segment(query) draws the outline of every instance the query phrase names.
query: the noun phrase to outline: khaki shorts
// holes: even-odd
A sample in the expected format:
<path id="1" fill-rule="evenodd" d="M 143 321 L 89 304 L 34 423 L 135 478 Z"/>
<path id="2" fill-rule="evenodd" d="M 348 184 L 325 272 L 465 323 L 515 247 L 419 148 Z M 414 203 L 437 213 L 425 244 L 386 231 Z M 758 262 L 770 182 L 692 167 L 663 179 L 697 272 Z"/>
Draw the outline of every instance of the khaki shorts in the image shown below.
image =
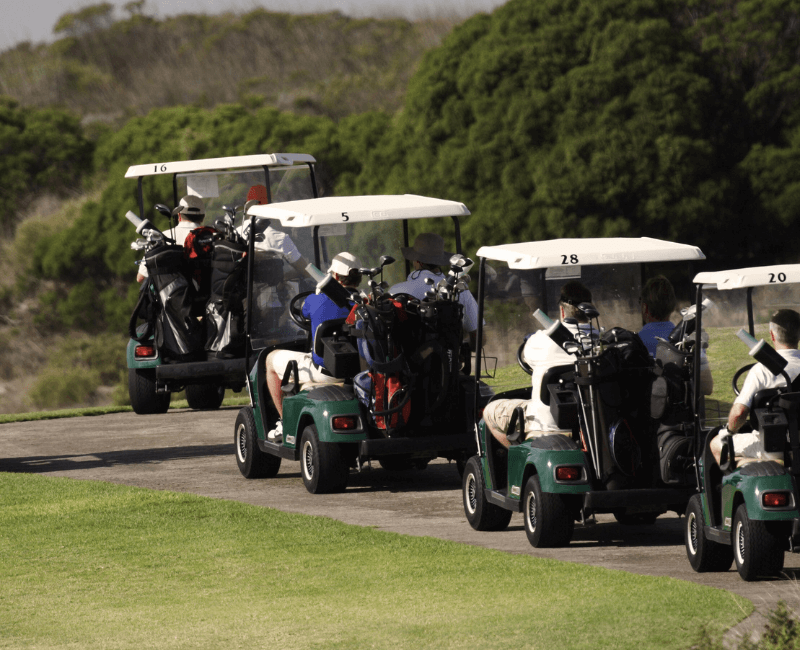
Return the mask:
<path id="1" fill-rule="evenodd" d="M 338 383 L 342 381 L 341 379 L 332 377 L 323 373 L 314 365 L 312 354 L 287 350 L 274 350 L 267 355 L 266 363 L 268 372 L 271 366 L 281 379 L 290 361 L 295 360 L 298 365 L 298 376 L 300 384 L 313 383 Z"/>
<path id="2" fill-rule="evenodd" d="M 773 460 L 783 462 L 783 452 L 765 452 L 760 434 L 756 432 L 750 433 L 735 433 L 731 434 L 733 443 L 734 452 L 736 459 L 746 459 Z M 714 440 L 719 440 L 725 435 L 729 434 L 727 428 L 723 428 Z"/>
<path id="3" fill-rule="evenodd" d="M 506 434 L 511 417 L 515 409 L 521 406 L 525 412 L 531 400 L 513 399 L 501 399 L 490 402 L 484 409 L 483 418 L 490 429 Z M 571 431 L 564 431 L 556 429 L 543 429 L 540 423 L 533 416 L 529 416 L 526 412 L 525 423 L 525 439 L 558 433 L 571 434 Z"/>

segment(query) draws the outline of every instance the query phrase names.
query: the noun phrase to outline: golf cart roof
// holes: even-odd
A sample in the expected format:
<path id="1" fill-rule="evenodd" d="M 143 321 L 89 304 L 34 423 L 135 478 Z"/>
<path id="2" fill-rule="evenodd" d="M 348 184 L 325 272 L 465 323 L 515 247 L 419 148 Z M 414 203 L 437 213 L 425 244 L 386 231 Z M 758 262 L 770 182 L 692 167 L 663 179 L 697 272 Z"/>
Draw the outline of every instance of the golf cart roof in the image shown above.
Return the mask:
<path id="1" fill-rule="evenodd" d="M 718 290 L 727 290 L 781 284 L 800 283 L 800 264 L 786 264 L 747 268 L 714 272 L 702 272 L 696 275 L 694 279 L 695 284 L 709 285 Z"/>
<path id="2" fill-rule="evenodd" d="M 249 209 L 248 214 L 263 218 L 279 220 L 284 227 L 307 227 L 321 225 L 399 220 L 439 217 L 465 216 L 471 214 L 463 203 L 447 200 L 407 194 L 408 195 L 385 195 L 330 197 L 283 202 L 267 205 L 255 205 Z"/>
<path id="3" fill-rule="evenodd" d="M 282 166 L 291 166 L 295 164 L 304 164 L 316 162 L 313 156 L 306 154 L 282 153 L 264 154 L 183 161 L 167 162 L 160 162 L 131 166 L 125 174 L 125 178 L 182 173 L 199 172 L 217 170 Z"/>
<path id="4" fill-rule="evenodd" d="M 645 237 L 640 238 L 610 238 L 560 239 L 480 247 L 476 255 L 487 259 L 506 262 L 511 269 L 525 270 L 558 267 L 565 266 L 616 264 L 677 261 L 688 260 L 702 260 L 706 257 L 698 247 Z"/>

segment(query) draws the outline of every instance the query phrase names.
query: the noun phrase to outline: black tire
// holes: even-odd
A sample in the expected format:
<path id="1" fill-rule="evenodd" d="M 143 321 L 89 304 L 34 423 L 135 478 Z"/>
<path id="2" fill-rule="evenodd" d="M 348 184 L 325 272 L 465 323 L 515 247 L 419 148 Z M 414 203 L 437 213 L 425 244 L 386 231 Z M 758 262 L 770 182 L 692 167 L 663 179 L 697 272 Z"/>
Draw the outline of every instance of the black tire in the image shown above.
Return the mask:
<path id="1" fill-rule="evenodd" d="M 185 391 L 186 397 L 189 407 L 195 410 L 214 410 L 219 409 L 224 398 L 225 389 L 223 387 L 210 384 L 190 384 L 185 387 Z"/>
<path id="2" fill-rule="evenodd" d="M 478 456 L 474 456 L 467 461 L 463 472 L 462 483 L 462 498 L 466 517 L 473 529 L 481 531 L 497 531 L 507 529 L 512 515 L 512 512 L 488 501 L 485 496 L 485 484 L 480 460 Z"/>
<path id="3" fill-rule="evenodd" d="M 737 570 L 744 581 L 753 581 L 759 576 L 775 576 L 783 569 L 785 554 L 780 539 L 771 532 L 764 521 L 750 520 L 747 511 L 745 504 L 741 504 L 736 511 L 733 523 L 733 554 Z"/>
<path id="4" fill-rule="evenodd" d="M 258 446 L 256 426 L 252 407 L 247 406 L 240 409 L 235 424 L 234 439 L 235 453 L 238 467 L 242 475 L 247 479 L 264 478 L 273 478 L 278 474 L 281 464 L 281 458 L 261 451 Z"/>
<path id="5" fill-rule="evenodd" d="M 155 369 L 128 369 L 128 383 L 130 400 L 135 414 L 159 414 L 168 412 L 170 401 L 170 392 L 156 393 Z"/>
<path id="6" fill-rule="evenodd" d="M 697 572 L 724 572 L 729 570 L 733 561 L 733 550 L 731 546 L 710 540 L 704 534 L 705 522 L 700 494 L 695 494 L 691 498 L 687 506 L 685 521 L 685 546 L 688 559 L 693 569 Z"/>
<path id="7" fill-rule="evenodd" d="M 523 511 L 525 532 L 532 547 L 540 548 L 560 547 L 569 545 L 573 532 L 575 520 L 561 495 L 542 492 L 538 475 L 531 475 L 526 483 L 523 493 Z"/>
<path id="8" fill-rule="evenodd" d="M 625 526 L 636 525 L 653 525 L 658 518 L 658 514 L 654 513 L 639 513 L 635 514 L 621 513 L 614 513 L 614 516 L 618 523 Z"/>
<path id="9" fill-rule="evenodd" d="M 315 425 L 310 425 L 303 430 L 300 441 L 300 457 L 302 478 L 307 490 L 312 494 L 333 493 L 345 491 L 350 473 L 339 444 L 320 442 Z"/>

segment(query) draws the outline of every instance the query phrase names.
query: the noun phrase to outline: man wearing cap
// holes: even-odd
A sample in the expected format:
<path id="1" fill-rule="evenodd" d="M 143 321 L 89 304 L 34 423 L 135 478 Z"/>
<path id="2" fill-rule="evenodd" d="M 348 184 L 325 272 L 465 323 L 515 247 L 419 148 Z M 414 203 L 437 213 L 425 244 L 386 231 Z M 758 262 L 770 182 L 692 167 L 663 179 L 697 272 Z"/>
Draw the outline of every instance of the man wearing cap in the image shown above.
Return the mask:
<path id="1" fill-rule="evenodd" d="M 296 277 L 304 277 L 307 273 L 306 269 L 309 263 L 302 255 L 288 234 L 272 227 L 269 219 L 257 219 L 255 223 L 255 230 L 257 238 L 254 244 L 255 248 L 259 250 L 277 253 L 298 272 Z M 252 201 L 257 201 L 256 205 L 267 205 L 269 201 L 267 189 L 264 185 L 259 184 L 250 187 L 247 196 L 247 205 Z M 240 229 L 240 234 L 247 240 L 251 223 L 249 219 L 246 214 Z M 257 236 L 263 234 L 263 238 Z"/>
<path id="2" fill-rule="evenodd" d="M 342 380 L 331 375 L 324 365 L 324 359 L 315 352 L 314 338 L 320 326 L 330 320 L 345 318 L 349 315 L 351 307 L 338 307 L 335 302 L 325 294 L 310 294 L 305 300 L 302 309 L 303 315 L 311 321 L 312 351 L 308 353 L 285 350 L 275 350 L 269 353 L 266 360 L 267 388 L 281 419 L 283 410 L 282 406 L 283 398 L 280 383 L 290 361 L 295 360 L 298 365 L 298 377 L 301 384 L 310 382 L 319 383 L 335 383 Z M 342 252 L 334 257 L 328 270 L 334 279 L 347 288 L 356 289 L 361 281 L 360 265 L 358 259 L 349 252 Z M 282 442 L 282 420 L 278 420 L 276 428 L 268 433 L 268 439 L 273 442 Z"/>
<path id="3" fill-rule="evenodd" d="M 179 204 L 172 212 L 173 215 L 178 215 L 178 225 L 171 229 L 171 235 L 177 245 L 182 246 L 189 233 L 194 229 L 202 226 L 205 215 L 204 203 L 200 197 L 192 195 L 186 195 L 180 200 Z M 139 270 L 137 276 L 137 282 L 141 283 L 149 274 L 145 264 L 143 263 L 139 265 Z"/>
<path id="4" fill-rule="evenodd" d="M 575 357 L 567 353 L 552 340 L 542 329 L 527 338 L 521 357 L 532 368 L 532 394 L 530 400 L 514 399 L 503 399 L 491 401 L 484 410 L 483 418 L 492 435 L 506 448 L 510 447 L 506 432 L 513 412 L 519 405 L 525 410 L 525 427 L 526 439 L 560 431 L 550 412 L 550 408 L 541 401 L 540 394 L 542 381 L 547 370 L 555 366 L 573 364 Z M 570 281 L 562 287 L 559 302 L 560 319 L 576 338 L 596 334 L 587 317 L 576 308 L 580 303 L 592 301 L 591 292 L 579 281 Z"/>
<path id="5" fill-rule="evenodd" d="M 709 447 L 718 464 L 721 458 L 722 440 L 727 434 L 733 434 L 733 448 L 736 455 L 748 458 L 783 460 L 783 453 L 765 452 L 759 432 L 738 433 L 747 421 L 755 394 L 760 390 L 785 386 L 785 379 L 782 375 L 772 375 L 763 364 L 757 363 L 748 373 L 744 383 L 730 410 L 726 427 L 712 440 Z M 794 381 L 800 373 L 800 352 L 797 348 L 800 340 L 800 313 L 790 309 L 781 309 L 774 313 L 769 322 L 770 337 L 777 352 L 787 360 L 788 364 L 784 369 L 790 380 Z"/>
<path id="6" fill-rule="evenodd" d="M 413 263 L 414 269 L 405 281 L 392 286 L 389 290 L 390 294 L 408 294 L 420 300 L 424 299 L 426 293 L 431 287 L 425 283 L 425 278 L 431 278 L 436 284 L 445 277 L 440 267 L 448 265 L 453 253 L 444 252 L 444 239 L 435 233 L 423 233 L 417 236 L 412 247 L 402 247 L 402 252 L 405 258 Z M 463 325 L 464 331 L 469 332 L 471 347 L 475 349 L 476 335 L 478 323 L 478 308 L 475 299 L 469 291 L 462 291 L 459 295 L 459 301 L 464 308 Z"/>

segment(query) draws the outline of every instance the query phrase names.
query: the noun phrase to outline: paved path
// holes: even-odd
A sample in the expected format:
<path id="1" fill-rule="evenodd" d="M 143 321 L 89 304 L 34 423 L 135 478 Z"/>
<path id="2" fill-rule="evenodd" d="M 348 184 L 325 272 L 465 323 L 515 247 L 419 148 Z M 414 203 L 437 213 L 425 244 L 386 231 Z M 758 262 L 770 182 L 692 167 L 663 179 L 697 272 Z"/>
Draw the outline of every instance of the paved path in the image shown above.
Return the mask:
<path id="1" fill-rule="evenodd" d="M 800 575 L 800 555 L 786 556 L 785 578 L 748 583 L 741 580 L 734 569 L 722 574 L 696 574 L 686 559 L 680 518 L 664 515 L 651 527 L 622 527 L 609 516 L 598 517 L 598 524 L 589 528 L 577 525 L 569 548 L 538 550 L 528 545 L 520 515 L 515 515 L 506 531 L 494 533 L 475 532 L 466 521 L 462 508 L 460 482 L 454 464 L 436 461 L 424 471 L 392 474 L 378 467 L 352 476 L 346 493 L 334 495 L 310 495 L 303 486 L 298 463 L 284 461 L 277 479 L 248 481 L 240 475 L 234 457 L 233 430 L 238 408 L 225 408 L 215 412 L 170 411 L 167 415 L 137 416 L 131 413 L 0 425 L 0 470 L 105 481 L 148 488 L 189 492 L 210 497 L 233 500 L 300 513 L 328 516 L 351 524 L 372 526 L 381 530 L 439 538 L 511 552 L 583 563 L 648 575 L 673 577 L 729 590 L 753 600 L 758 612 L 729 633 L 732 638 L 764 623 L 763 615 L 782 598 L 794 611 L 800 612 L 800 589 L 794 579 Z"/>

